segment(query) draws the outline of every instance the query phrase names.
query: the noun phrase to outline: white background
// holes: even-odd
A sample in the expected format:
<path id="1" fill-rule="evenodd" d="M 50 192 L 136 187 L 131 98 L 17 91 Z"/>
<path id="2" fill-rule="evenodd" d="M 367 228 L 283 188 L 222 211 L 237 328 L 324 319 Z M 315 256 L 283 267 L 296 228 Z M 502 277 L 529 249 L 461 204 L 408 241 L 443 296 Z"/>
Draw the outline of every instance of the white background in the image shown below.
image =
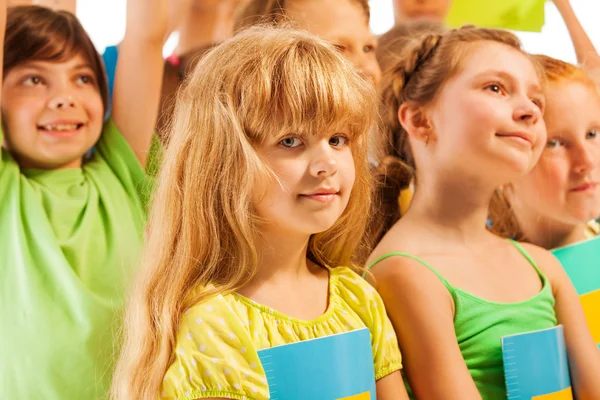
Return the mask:
<path id="1" fill-rule="evenodd" d="M 77 0 L 78 15 L 101 53 L 106 46 L 118 43 L 122 39 L 125 29 L 125 0 Z M 566 28 L 558 12 L 552 3 L 548 2 L 546 6 L 546 23 L 541 33 L 518 33 L 527 51 L 534 53 L 541 53 L 570 62 L 576 62 L 575 54 Z M 574 9 L 581 22 L 597 48 L 600 50 L 600 0 L 571 0 Z M 393 21 L 392 0 L 370 0 L 372 17 L 371 26 L 374 33 L 381 34 L 391 28 Z M 164 49 L 167 55 L 174 46 L 172 39 Z"/>

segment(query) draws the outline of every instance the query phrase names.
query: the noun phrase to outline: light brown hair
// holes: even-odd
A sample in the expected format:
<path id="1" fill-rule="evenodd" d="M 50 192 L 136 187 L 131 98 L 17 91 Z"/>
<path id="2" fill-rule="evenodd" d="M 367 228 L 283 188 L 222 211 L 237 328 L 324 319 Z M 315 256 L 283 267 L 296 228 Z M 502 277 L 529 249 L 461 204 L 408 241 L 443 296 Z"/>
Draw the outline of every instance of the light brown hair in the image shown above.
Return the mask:
<path id="1" fill-rule="evenodd" d="M 400 191 L 407 188 L 415 178 L 416 166 L 413 157 L 407 133 L 401 125 L 398 118 L 398 111 L 401 105 L 408 102 L 420 105 L 431 104 L 445 83 L 458 73 L 462 65 L 461 61 L 472 46 L 487 41 L 500 43 L 522 52 L 520 40 L 513 34 L 507 31 L 467 26 L 460 29 L 452 30 L 442 34 L 438 33 L 425 34 L 417 41 L 408 45 L 401 59 L 384 74 L 382 89 L 381 108 L 380 113 L 385 157 L 375 174 L 377 185 L 377 197 L 374 203 L 375 215 L 369 228 L 367 243 L 375 245 L 400 217 L 398 198 Z"/>
<path id="2" fill-rule="evenodd" d="M 88 62 L 95 76 L 96 84 L 102 99 L 105 111 L 107 109 L 108 99 L 108 92 L 107 81 L 102 60 L 88 35 L 76 16 L 66 11 L 55 11 L 48 8 L 37 6 L 18 6 L 8 8 L 4 50 L 3 69 L 4 77 L 13 68 L 27 61 L 40 61 L 59 62 L 66 61 L 79 54 Z"/>
<path id="3" fill-rule="evenodd" d="M 403 51 L 412 43 L 418 42 L 423 35 L 430 34 L 442 34 L 448 29 L 443 25 L 438 23 L 427 21 L 417 21 L 419 22 L 400 23 L 379 37 L 376 52 L 377 60 L 383 72 L 387 71 L 401 60 Z"/>
<path id="4" fill-rule="evenodd" d="M 281 28 L 268 29 L 255 27 L 241 33 L 210 51 L 198 64 L 178 94 L 168 147 L 154 196 L 147 241 L 139 275 L 132 292 L 125 321 L 125 343 L 116 372 L 113 393 L 116 399 L 156 399 L 166 370 L 171 363 L 176 332 L 181 316 L 186 309 L 214 295 L 238 290 L 251 279 L 257 269 L 257 238 L 260 232 L 252 202 L 260 183 L 274 177 L 253 148 L 267 138 L 293 132 L 304 134 L 343 132 L 349 136 L 356 172 L 356 179 L 346 208 L 336 223 L 328 230 L 311 236 L 307 256 L 320 265 L 333 267 L 350 264 L 367 222 L 371 192 L 371 180 L 366 156 L 368 135 L 375 111 L 375 91 L 331 45 L 307 33 Z"/>
<path id="5" fill-rule="evenodd" d="M 249 0 L 246 4 L 240 11 L 237 16 L 234 30 L 236 31 L 259 24 L 277 24 L 287 20 L 285 8 L 286 8 L 286 1 L 295 1 L 293 0 Z M 353 0 L 363 9 L 367 23 L 370 21 L 370 8 L 368 0 Z"/>

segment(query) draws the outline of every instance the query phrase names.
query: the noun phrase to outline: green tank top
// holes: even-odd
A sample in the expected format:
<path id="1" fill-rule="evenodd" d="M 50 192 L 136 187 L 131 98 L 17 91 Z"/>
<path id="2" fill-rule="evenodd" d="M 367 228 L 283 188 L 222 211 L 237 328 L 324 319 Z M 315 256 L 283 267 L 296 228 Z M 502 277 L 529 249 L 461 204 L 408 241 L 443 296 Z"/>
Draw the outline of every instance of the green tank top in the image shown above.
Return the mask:
<path id="1" fill-rule="evenodd" d="M 429 264 L 417 257 L 404 253 L 387 253 L 370 264 L 369 269 L 384 259 L 394 256 L 411 258 L 429 268 L 444 284 L 453 298 L 455 309 L 454 324 L 457 340 L 463 357 L 470 373 L 483 399 L 488 400 L 507 399 L 504 377 L 501 338 L 502 336 L 549 328 L 557 325 L 557 321 L 554 306 L 555 302 L 549 280 L 539 269 L 535 262 L 520 244 L 511 241 L 536 270 L 542 280 L 543 288 L 537 295 L 525 301 L 513 303 L 499 303 L 485 300 L 453 286 Z M 404 380 L 411 399 L 415 398 L 406 380 Z"/>

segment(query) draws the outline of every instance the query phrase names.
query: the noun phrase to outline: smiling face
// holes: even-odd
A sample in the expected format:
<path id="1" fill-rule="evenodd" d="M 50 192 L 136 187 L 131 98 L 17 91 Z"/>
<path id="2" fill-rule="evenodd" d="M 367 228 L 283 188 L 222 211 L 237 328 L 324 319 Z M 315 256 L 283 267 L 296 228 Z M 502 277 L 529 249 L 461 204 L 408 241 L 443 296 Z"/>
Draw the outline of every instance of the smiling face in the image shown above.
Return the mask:
<path id="1" fill-rule="evenodd" d="M 310 235 L 328 230 L 340 217 L 348 204 L 355 178 L 355 169 L 350 140 L 344 133 L 301 135 L 278 138 L 270 138 L 257 148 L 257 152 L 262 160 L 269 166 L 275 175 L 266 189 L 266 196 L 255 199 L 255 209 L 257 214 L 270 228 L 280 232 Z"/>
<path id="2" fill-rule="evenodd" d="M 540 160 L 530 174 L 512 185 L 511 203 L 515 209 L 518 217 L 524 214 L 559 225 L 579 225 L 600 217 L 600 96 L 595 88 L 582 83 L 565 81 L 551 84 L 547 90 L 547 109 L 544 116 L 548 131 L 548 139 Z"/>
<path id="3" fill-rule="evenodd" d="M 97 78 L 92 67 L 80 53 L 68 60 L 60 62 L 36 61 L 26 61 L 10 69 L 5 76 L 2 89 L 2 117 L 5 128 L 6 147 L 23 168 L 51 169 L 80 167 L 83 155 L 98 141 L 102 130 L 104 109 Z"/>
<path id="4" fill-rule="evenodd" d="M 464 52 L 464 56 L 457 74 L 445 83 L 433 103 L 425 108 L 432 125 L 431 129 L 435 140 L 435 159 L 430 167 L 446 171 L 453 171 L 479 182 L 485 181 L 494 184 L 506 183 L 529 172 L 537 161 L 545 143 L 546 137 L 545 125 L 542 117 L 543 97 L 537 72 L 531 60 L 518 50 L 503 44 L 491 41 L 481 41 L 470 45 Z"/>

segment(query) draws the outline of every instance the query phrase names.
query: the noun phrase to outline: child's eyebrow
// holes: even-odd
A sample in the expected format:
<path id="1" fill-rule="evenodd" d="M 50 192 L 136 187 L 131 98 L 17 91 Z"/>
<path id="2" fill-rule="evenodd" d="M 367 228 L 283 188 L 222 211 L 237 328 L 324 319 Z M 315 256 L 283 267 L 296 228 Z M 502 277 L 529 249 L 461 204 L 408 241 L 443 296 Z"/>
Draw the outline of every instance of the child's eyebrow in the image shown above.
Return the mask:
<path id="1" fill-rule="evenodd" d="M 73 67 L 73 69 L 77 70 L 80 69 L 93 69 L 91 65 L 87 63 L 83 64 L 79 64 Z"/>
<path id="2" fill-rule="evenodd" d="M 20 64 L 19 67 L 24 68 L 31 68 L 45 70 L 49 70 L 52 69 L 47 66 L 49 65 L 54 65 L 59 64 L 62 62 L 57 62 L 41 60 L 29 60 Z M 83 63 L 77 64 L 70 69 L 93 69 L 90 63 L 85 62 Z"/>

